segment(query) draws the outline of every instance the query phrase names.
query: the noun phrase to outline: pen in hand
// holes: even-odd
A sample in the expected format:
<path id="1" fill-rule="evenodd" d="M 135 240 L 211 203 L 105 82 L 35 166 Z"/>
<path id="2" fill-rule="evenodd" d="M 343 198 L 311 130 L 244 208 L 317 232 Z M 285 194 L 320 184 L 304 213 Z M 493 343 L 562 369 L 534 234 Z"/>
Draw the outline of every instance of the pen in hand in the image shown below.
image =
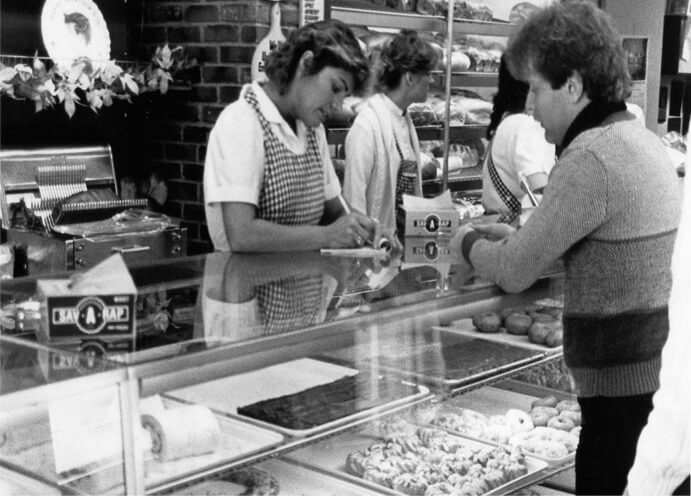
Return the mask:
<path id="1" fill-rule="evenodd" d="M 534 207 L 538 206 L 538 201 L 531 189 L 525 176 L 522 172 L 517 173 L 519 174 L 520 181 L 527 193 L 531 202 Z"/>
<path id="2" fill-rule="evenodd" d="M 373 241 L 378 237 L 380 238 L 377 242 L 378 246 L 377 248 L 389 253 L 392 249 L 392 245 L 391 241 L 385 238 L 380 236 L 380 231 L 376 232 L 380 229 L 378 219 L 373 219 L 377 225 L 377 231 L 375 231 L 375 239 L 373 240 L 365 240 L 365 243 L 374 248 Z M 340 192 L 337 197 L 343 209 L 346 214 L 351 214 L 352 210 L 346 201 Z"/>

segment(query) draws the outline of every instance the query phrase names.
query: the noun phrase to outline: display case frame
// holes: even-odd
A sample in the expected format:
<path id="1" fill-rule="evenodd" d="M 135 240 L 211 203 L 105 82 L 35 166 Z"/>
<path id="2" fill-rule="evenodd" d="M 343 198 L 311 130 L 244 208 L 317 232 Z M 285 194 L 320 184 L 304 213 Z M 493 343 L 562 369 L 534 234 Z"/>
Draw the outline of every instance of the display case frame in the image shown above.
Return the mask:
<path id="1" fill-rule="evenodd" d="M 282 443 L 264 450 L 208 467 L 175 480 L 146 486 L 143 454 L 134 449 L 134 420 L 141 416 L 140 399 L 152 395 L 165 394 L 169 391 L 255 370 L 299 358 L 318 355 L 330 350 L 345 348 L 353 344 L 355 333 L 376 333 L 402 326 L 412 333 L 484 312 L 525 304 L 538 299 L 557 297 L 563 293 L 563 277 L 558 272 L 542 278 L 523 293 L 508 294 L 488 282 L 474 281 L 470 284 L 460 284 L 456 279 L 462 275 L 454 269 L 433 264 L 428 267 L 445 276 L 422 284 L 418 290 L 390 296 L 372 304 L 368 309 L 338 319 L 300 327 L 285 333 L 233 342 L 193 340 L 129 354 L 128 358 L 118 357 L 113 370 L 106 373 L 74 379 L 83 384 L 118 381 L 122 383 L 121 404 L 126 411 L 123 432 L 126 442 L 127 491 L 133 494 L 164 494 L 272 458 L 284 456 L 297 449 L 341 435 L 375 420 L 388 417 L 430 400 L 439 401 L 506 380 L 524 371 L 561 359 L 562 353 L 545 353 L 525 363 L 519 363 L 455 388 L 437 388 L 429 395 L 395 407 L 376 410 L 370 415 L 300 438 L 287 437 Z M 216 254 L 161 261 L 157 264 L 129 267 L 140 293 L 204 284 L 203 263 Z M 47 385 L 8 396 L 8 405 L 13 406 L 39 398 L 60 398 L 68 389 Z M 549 468 L 522 480 L 515 488 L 522 487 L 569 468 L 565 465 Z M 3 292 L 16 286 L 25 297 L 31 293 L 32 280 L 20 279 L 7 284 Z M 241 260 L 241 255 L 226 255 Z"/>

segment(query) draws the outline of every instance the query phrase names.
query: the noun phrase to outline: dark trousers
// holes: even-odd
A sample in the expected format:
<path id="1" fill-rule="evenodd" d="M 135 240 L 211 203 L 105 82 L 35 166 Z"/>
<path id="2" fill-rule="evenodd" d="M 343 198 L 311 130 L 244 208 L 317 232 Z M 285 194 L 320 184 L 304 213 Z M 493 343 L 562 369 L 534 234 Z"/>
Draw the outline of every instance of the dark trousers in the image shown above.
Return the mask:
<path id="1" fill-rule="evenodd" d="M 626 487 L 628 473 L 634 461 L 637 443 L 640 433 L 647 422 L 648 416 L 653 407 L 652 399 L 653 393 L 641 395 L 622 397 L 604 397 L 578 398 L 582 413 L 582 428 L 576 456 L 576 495 L 621 495 Z"/>

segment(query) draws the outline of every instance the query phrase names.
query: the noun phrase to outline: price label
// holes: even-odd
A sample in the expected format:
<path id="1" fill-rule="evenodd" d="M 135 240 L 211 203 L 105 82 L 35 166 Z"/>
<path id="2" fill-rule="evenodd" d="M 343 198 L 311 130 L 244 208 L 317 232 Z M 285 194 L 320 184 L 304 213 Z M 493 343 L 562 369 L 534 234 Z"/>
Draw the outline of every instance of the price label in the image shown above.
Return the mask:
<path id="1" fill-rule="evenodd" d="M 324 0 L 300 0 L 299 19 L 299 26 L 302 26 L 306 24 L 319 21 L 324 20 L 325 16 L 325 9 Z"/>

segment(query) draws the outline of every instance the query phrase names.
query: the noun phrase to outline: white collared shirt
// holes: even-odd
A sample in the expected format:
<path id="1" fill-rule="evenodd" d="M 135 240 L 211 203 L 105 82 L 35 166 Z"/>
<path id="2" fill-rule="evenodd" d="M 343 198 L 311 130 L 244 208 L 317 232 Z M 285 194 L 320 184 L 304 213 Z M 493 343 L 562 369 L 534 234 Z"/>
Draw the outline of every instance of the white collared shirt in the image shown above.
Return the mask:
<path id="1" fill-rule="evenodd" d="M 210 133 L 205 162 L 204 177 L 204 198 L 207 222 L 210 236 L 216 250 L 230 251 L 223 224 L 221 204 L 225 202 L 238 202 L 258 205 L 262 187 L 265 160 L 262 128 L 256 112 L 243 97 L 251 86 L 255 94 L 261 111 L 270 124 L 273 132 L 290 150 L 297 154 L 303 153 L 307 146 L 307 128 L 302 121 L 296 120 L 297 134 L 282 117 L 274 103 L 268 97 L 260 85 L 256 83 L 244 86 L 238 99 L 223 110 Z M 328 200 L 336 197 L 340 191 L 340 185 L 331 161 L 324 128 L 320 125 L 315 131 L 324 168 L 325 199 Z"/>

